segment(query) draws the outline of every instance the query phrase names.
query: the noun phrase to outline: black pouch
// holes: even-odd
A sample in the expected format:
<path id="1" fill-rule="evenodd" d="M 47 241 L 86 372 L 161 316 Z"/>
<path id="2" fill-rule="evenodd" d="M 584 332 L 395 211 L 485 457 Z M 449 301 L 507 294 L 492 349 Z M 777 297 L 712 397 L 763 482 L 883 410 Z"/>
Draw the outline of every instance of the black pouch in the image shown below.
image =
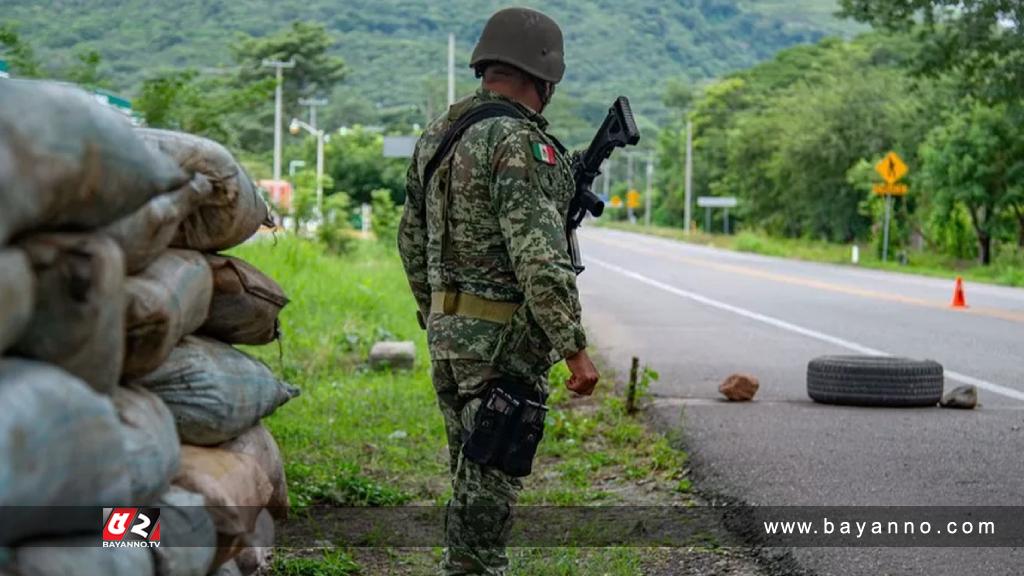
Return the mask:
<path id="1" fill-rule="evenodd" d="M 519 410 L 520 402 L 509 394 L 497 386 L 492 386 L 476 415 L 473 430 L 463 444 L 463 454 L 465 458 L 482 466 L 495 466 L 494 462 L 500 458 L 506 438 L 514 424 L 514 419 Z"/>
<path id="2" fill-rule="evenodd" d="M 524 477 L 532 472 L 532 463 L 543 434 L 544 421 L 548 410 L 546 406 L 529 398 L 521 386 L 517 382 L 501 379 L 494 382 L 476 415 L 473 430 L 463 445 L 463 457 L 480 465 L 496 468 L 513 477 Z"/>
<path id="3" fill-rule="evenodd" d="M 509 438 L 502 462 L 499 468 L 509 475 L 515 477 L 526 477 L 532 472 L 532 465 L 538 446 L 543 436 L 544 422 L 549 409 L 544 405 L 533 401 L 524 399 L 518 413 L 518 418 L 513 418 L 516 426 Z"/>

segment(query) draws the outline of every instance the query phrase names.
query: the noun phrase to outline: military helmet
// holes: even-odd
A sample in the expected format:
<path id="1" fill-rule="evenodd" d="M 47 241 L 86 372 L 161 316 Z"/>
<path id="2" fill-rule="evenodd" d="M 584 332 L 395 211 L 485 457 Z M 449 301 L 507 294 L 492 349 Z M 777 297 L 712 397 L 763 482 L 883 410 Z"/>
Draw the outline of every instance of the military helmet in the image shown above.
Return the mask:
<path id="1" fill-rule="evenodd" d="M 553 83 L 561 81 L 565 70 L 562 32 L 557 23 L 546 14 L 527 8 L 507 8 L 494 13 L 486 24 L 471 57 L 470 67 L 476 68 L 481 64 L 489 62 L 500 62 L 520 69 L 539 79 Z"/>

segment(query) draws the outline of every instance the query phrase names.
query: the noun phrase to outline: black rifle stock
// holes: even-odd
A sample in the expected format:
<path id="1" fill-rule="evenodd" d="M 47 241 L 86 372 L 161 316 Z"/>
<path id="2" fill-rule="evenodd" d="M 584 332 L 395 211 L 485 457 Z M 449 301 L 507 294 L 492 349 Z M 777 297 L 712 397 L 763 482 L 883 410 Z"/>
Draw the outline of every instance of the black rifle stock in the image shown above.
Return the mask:
<path id="1" fill-rule="evenodd" d="M 603 161 L 609 158 L 615 148 L 636 145 L 640 137 L 627 97 L 621 96 L 616 99 L 589 146 L 579 157 L 574 167 L 575 195 L 570 203 L 566 227 L 570 258 L 577 274 L 584 270 L 575 231 L 588 213 L 595 217 L 600 217 L 604 209 L 604 203 L 591 189 L 595 178 L 601 174 L 600 168 Z"/>

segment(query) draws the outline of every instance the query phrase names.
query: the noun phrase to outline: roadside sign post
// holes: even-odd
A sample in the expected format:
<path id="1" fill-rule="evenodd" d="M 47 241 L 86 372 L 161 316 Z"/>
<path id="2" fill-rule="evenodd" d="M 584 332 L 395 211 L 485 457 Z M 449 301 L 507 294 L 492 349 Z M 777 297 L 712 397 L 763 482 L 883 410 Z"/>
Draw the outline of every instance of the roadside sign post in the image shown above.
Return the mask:
<path id="1" fill-rule="evenodd" d="M 884 158 L 875 165 L 875 170 L 885 180 L 885 184 L 877 184 L 873 186 L 873 193 L 884 196 L 885 206 L 883 229 L 883 241 L 882 258 L 883 262 L 887 262 L 890 231 L 890 226 L 893 198 L 895 196 L 905 196 L 908 192 L 908 186 L 897 182 L 907 174 L 909 169 L 897 153 L 890 151 Z"/>
<path id="2" fill-rule="evenodd" d="M 724 209 L 724 233 L 728 235 L 730 230 L 729 221 L 729 209 L 734 208 L 738 205 L 738 201 L 736 197 L 726 197 L 702 196 L 697 198 L 697 206 L 705 208 L 705 233 L 710 233 L 711 223 L 711 210 L 714 208 L 720 208 Z"/>
<path id="3" fill-rule="evenodd" d="M 891 211 L 892 195 L 886 195 L 884 199 L 885 205 L 884 225 L 883 234 L 883 249 L 882 258 L 883 262 L 887 262 L 889 239 L 889 235 L 891 215 Z"/>

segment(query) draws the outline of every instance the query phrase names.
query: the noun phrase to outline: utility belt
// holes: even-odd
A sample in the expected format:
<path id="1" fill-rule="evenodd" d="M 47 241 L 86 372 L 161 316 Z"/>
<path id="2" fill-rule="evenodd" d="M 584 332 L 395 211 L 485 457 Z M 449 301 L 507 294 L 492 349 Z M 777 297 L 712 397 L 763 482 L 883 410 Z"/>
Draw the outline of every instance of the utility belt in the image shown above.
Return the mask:
<path id="1" fill-rule="evenodd" d="M 432 292 L 430 312 L 434 314 L 453 315 L 475 318 L 502 324 L 507 323 L 522 304 L 516 302 L 499 301 L 489 300 L 481 297 L 466 293 L 452 291 Z"/>

